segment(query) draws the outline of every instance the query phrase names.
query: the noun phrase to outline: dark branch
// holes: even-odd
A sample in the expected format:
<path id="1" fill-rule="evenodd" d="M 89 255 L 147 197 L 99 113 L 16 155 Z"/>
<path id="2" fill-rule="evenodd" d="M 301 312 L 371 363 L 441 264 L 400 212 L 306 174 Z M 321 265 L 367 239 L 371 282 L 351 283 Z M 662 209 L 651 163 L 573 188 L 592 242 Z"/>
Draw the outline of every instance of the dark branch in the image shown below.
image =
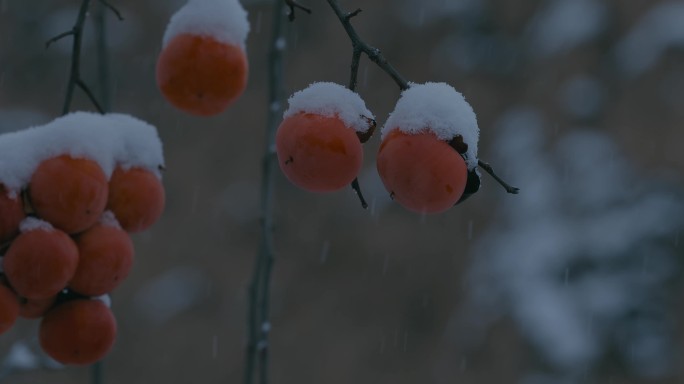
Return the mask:
<path id="1" fill-rule="evenodd" d="M 360 8 L 353 12 L 346 12 L 342 10 L 337 0 L 327 0 L 345 29 L 352 43 L 354 53 L 354 57 L 352 61 L 352 77 L 350 84 L 357 84 L 357 79 L 360 54 L 356 52 L 361 52 L 366 54 L 368 58 L 378 66 L 394 80 L 401 90 L 409 89 L 409 83 L 387 60 L 383 55 L 380 50 L 367 44 L 366 42 L 362 40 L 352 25 L 350 21 L 353 17 L 358 15 L 361 11 Z"/>
<path id="2" fill-rule="evenodd" d="M 99 0 L 102 5 L 103 5 L 115 14 L 119 21 L 123 21 L 124 19 L 120 11 L 115 7 L 111 4 L 105 0 Z"/>
<path id="3" fill-rule="evenodd" d="M 46 42 L 46 48 L 48 48 L 54 43 L 68 36 L 74 35 L 76 33 L 74 29 L 61 33 L 58 35 L 50 39 Z"/>
<path id="4" fill-rule="evenodd" d="M 494 171 L 490 164 L 486 163 L 481 160 L 478 160 L 478 165 L 497 181 L 500 185 L 504 187 L 508 193 L 513 194 L 519 194 L 519 188 L 511 186 L 499 177 Z"/>
<path id="5" fill-rule="evenodd" d="M 82 1 L 75 24 L 71 30 L 62 33 L 54 37 L 46 42 L 47 48 L 53 43 L 67 36 L 73 36 L 71 64 L 70 73 L 64 102 L 61 114 L 66 115 L 70 110 L 75 88 L 78 87 L 83 90 L 100 113 L 105 113 L 100 103 L 98 103 L 94 95 L 85 83 L 80 76 L 80 65 L 82 45 L 82 37 L 86 18 L 90 4 L 90 0 L 82 0 Z"/>
<path id="6" fill-rule="evenodd" d="M 359 184 L 358 178 L 355 178 L 352 183 L 351 186 L 352 188 L 356 193 L 361 203 L 363 209 L 367 209 L 368 205 L 364 197 Z"/>
<path id="7" fill-rule="evenodd" d="M 249 288 L 249 298 L 247 316 L 247 330 L 248 336 L 243 377 L 243 384 L 254 384 L 257 375 L 261 384 L 268 384 L 268 377 L 270 321 L 270 289 L 275 250 L 273 237 L 274 219 L 273 197 L 275 188 L 275 174 L 277 167 L 275 149 L 275 138 L 278 125 L 282 116 L 282 102 L 284 98 L 283 47 L 277 43 L 283 36 L 283 24 L 281 15 L 287 5 L 292 6 L 289 2 L 273 0 L 273 23 L 268 66 L 269 84 L 269 106 L 264 155 L 262 165 L 262 180 L 260 196 L 261 206 L 261 238 Z"/>
<path id="8" fill-rule="evenodd" d="M 291 22 L 295 20 L 295 10 L 298 9 L 307 13 L 307 14 L 311 14 L 312 13 L 311 9 L 307 8 L 300 4 L 295 0 L 285 0 L 285 4 L 289 7 L 288 18 Z"/>
<path id="9" fill-rule="evenodd" d="M 80 79 L 79 78 L 76 82 L 77 86 L 82 90 L 83 90 L 99 113 L 104 114 L 106 113 L 105 109 L 100 105 L 92 91 L 89 88 L 85 82 L 84 82 Z"/>
<path id="10" fill-rule="evenodd" d="M 356 10 L 345 15 L 344 20 L 348 22 L 350 19 L 356 16 L 362 12 L 362 8 L 361 10 L 360 8 Z"/>

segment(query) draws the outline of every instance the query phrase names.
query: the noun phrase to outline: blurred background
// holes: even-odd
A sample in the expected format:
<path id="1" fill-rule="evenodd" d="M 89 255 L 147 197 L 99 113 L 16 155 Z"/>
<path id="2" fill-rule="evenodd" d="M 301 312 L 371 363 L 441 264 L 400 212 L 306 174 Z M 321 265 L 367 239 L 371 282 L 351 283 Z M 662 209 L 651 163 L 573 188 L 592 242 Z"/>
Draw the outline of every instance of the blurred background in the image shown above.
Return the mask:
<path id="1" fill-rule="evenodd" d="M 481 192 L 443 215 L 415 215 L 392 203 L 373 166 L 380 135 L 365 145 L 365 166 L 359 179 L 371 206 L 364 212 L 351 189 L 322 196 L 294 188 L 278 171 L 275 194 L 275 238 L 277 251 L 272 290 L 271 383 L 684 383 L 683 259 L 684 199 L 681 188 L 684 160 L 684 4 L 683 0 L 367 0 L 340 2 L 346 10 L 364 9 L 352 22 L 368 43 L 377 47 L 404 76 L 414 82 L 445 81 L 461 91 L 477 113 L 481 133 L 479 153 L 504 179 L 521 188 L 521 195 L 509 195 L 485 174 Z M 130 277 L 113 293 L 113 309 L 120 326 L 116 345 L 104 362 L 104 383 L 241 383 L 246 333 L 247 289 L 259 242 L 259 193 L 267 111 L 267 56 L 272 16 L 270 1 L 244 1 L 252 26 L 247 44 L 251 79 L 245 95 L 225 113 L 211 118 L 192 117 L 172 108 L 156 89 L 154 68 L 166 22 L 184 1 L 120 1 L 111 1 L 125 16 L 121 23 L 107 13 L 112 109 L 154 123 L 165 145 L 167 206 L 162 219 L 147 232 L 135 235 L 136 261 Z M 68 38 L 45 49 L 47 39 L 72 27 L 81 1 L 45 1 L 0 0 L 0 133 L 45 123 L 60 115 L 69 68 L 71 43 Z M 288 24 L 285 69 L 288 95 L 315 81 L 348 82 L 351 44 L 324 0 L 300 0 L 314 11 Z M 22 320 L 0 339 L 0 383 L 90 383 L 88 367 L 61 367 L 45 359 L 37 346 L 35 321 Z M 363 59 L 358 90 L 381 125 L 399 97 L 399 89 L 384 73 Z M 95 1 L 84 39 L 82 77 L 98 92 L 93 16 L 100 3 Z M 83 94 L 77 92 L 74 109 L 93 110 Z"/>

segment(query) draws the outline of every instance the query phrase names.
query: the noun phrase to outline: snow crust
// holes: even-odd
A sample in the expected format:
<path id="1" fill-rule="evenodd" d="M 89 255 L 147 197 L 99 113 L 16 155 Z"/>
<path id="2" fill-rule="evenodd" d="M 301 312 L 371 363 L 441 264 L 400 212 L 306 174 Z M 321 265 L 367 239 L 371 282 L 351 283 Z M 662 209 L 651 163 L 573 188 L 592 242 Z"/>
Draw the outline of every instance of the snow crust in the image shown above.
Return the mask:
<path id="1" fill-rule="evenodd" d="M 448 141 L 459 135 L 463 137 L 463 142 L 468 145 L 468 149 L 464 156 L 468 169 L 473 170 L 477 165 L 477 148 L 479 133 L 476 116 L 472 108 L 462 95 L 451 86 L 445 83 L 434 83 L 430 82 L 423 84 L 410 83 L 410 88 L 402 92 L 401 96 L 381 131 L 383 139 L 391 130 L 397 129 L 409 134 L 415 134 L 425 132 L 433 132 L 439 139 Z"/>
<path id="2" fill-rule="evenodd" d="M 26 217 L 20 224 L 20 230 L 22 233 L 37 230 L 51 231 L 55 229 L 49 222 L 33 217 Z"/>
<path id="3" fill-rule="evenodd" d="M 293 94 L 288 101 L 289 107 L 284 113 L 284 118 L 292 116 L 298 113 L 311 113 L 330 117 L 337 116 L 349 127 L 360 133 L 367 132 L 370 127 L 368 119 L 373 119 L 375 118 L 371 111 L 367 108 L 362 98 L 356 93 L 341 85 L 330 82 L 315 82 L 308 87 Z"/>
<path id="4" fill-rule="evenodd" d="M 104 304 L 109 308 L 111 308 L 112 302 L 111 298 L 109 294 L 102 294 L 104 295 L 96 296 L 95 296 L 90 299 L 100 301 Z"/>
<path id="5" fill-rule="evenodd" d="M 218 41 L 240 46 L 244 51 L 246 39 L 250 29 L 247 13 L 238 0 L 190 0 L 172 16 L 163 37 L 164 48 L 172 39 L 181 34 L 188 34 L 212 37 Z"/>
<path id="6" fill-rule="evenodd" d="M 116 228 L 121 229 L 121 227 L 113 212 L 109 210 L 108 210 L 104 212 L 99 220 L 99 223 L 105 226 L 113 227 Z"/>
<path id="7" fill-rule="evenodd" d="M 161 178 L 160 168 L 164 163 L 162 144 L 155 127 L 131 116 L 120 114 L 111 114 L 103 115 L 86 112 L 75 112 L 54 120 L 44 125 L 33 127 L 19 131 L 0 135 L 0 183 L 4 184 L 8 191 L 16 193 L 27 186 L 34 171 L 43 160 L 62 155 L 69 155 L 75 158 L 86 158 L 97 162 L 109 178 L 117 165 L 125 169 L 136 166 L 149 170 Z"/>

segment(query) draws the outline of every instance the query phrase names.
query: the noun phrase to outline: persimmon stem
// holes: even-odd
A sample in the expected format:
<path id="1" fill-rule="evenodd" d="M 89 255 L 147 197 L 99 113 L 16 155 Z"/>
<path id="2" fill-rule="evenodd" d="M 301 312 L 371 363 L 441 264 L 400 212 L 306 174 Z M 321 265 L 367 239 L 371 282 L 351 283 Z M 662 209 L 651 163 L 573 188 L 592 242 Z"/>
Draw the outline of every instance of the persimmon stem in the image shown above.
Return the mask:
<path id="1" fill-rule="evenodd" d="M 368 204 L 365 199 L 361 190 L 359 182 L 357 176 L 352 182 L 351 186 L 352 188 L 356 193 L 359 199 L 363 209 L 367 209 L 368 208 Z"/>
<path id="2" fill-rule="evenodd" d="M 503 187 L 504 187 L 507 192 L 511 194 L 518 194 L 520 188 L 514 187 L 507 183 L 496 174 L 490 164 L 478 159 L 478 166 L 486 172 L 493 178 Z"/>

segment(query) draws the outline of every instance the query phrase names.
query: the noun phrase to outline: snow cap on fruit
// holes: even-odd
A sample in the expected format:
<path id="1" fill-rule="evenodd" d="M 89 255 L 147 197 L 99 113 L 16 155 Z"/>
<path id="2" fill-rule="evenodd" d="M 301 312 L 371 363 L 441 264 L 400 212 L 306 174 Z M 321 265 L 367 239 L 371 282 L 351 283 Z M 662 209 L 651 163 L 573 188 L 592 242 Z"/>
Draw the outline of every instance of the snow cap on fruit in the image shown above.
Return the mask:
<path id="1" fill-rule="evenodd" d="M 315 82 L 308 87 L 295 93 L 288 99 L 289 107 L 284 113 L 284 118 L 300 113 L 310 113 L 330 117 L 336 116 L 343 121 L 346 126 L 351 128 L 360 133 L 366 133 L 373 125 L 374 116 L 366 106 L 362 98 L 356 93 L 341 85 L 330 82 Z"/>
<path id="2" fill-rule="evenodd" d="M 479 130 L 475 113 L 462 94 L 446 83 L 439 83 L 430 82 L 423 84 L 410 83 L 410 87 L 402 92 L 401 96 L 381 131 L 383 139 L 392 129 L 398 129 L 406 133 L 411 134 L 428 131 L 433 133 L 441 140 L 450 141 L 458 136 L 462 137 L 463 143 L 467 145 L 467 150 L 463 155 L 469 170 L 476 168 L 478 163 L 477 156 L 477 147 L 479 136 Z"/>
<path id="3" fill-rule="evenodd" d="M 244 50 L 246 40 L 250 27 L 246 11 L 238 0 L 190 0 L 172 16 L 163 37 L 163 44 L 164 48 L 173 38 L 181 34 L 186 34 L 212 37 L 218 41 L 238 46 Z"/>

